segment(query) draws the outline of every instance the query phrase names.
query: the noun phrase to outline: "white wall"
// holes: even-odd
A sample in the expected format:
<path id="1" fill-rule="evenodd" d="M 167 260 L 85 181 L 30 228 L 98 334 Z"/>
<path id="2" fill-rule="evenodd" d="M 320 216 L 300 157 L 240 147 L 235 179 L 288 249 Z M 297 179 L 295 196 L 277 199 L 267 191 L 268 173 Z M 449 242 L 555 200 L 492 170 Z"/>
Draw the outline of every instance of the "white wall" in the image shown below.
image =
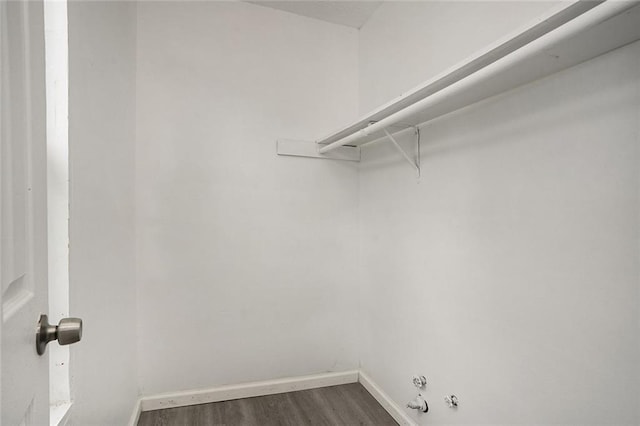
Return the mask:
<path id="1" fill-rule="evenodd" d="M 422 424 L 637 424 L 640 420 L 637 403 L 640 394 L 639 357 L 639 179 L 640 44 L 635 44 L 434 122 L 422 131 L 422 177 L 417 181 L 412 170 L 389 145 L 377 145 L 364 152 L 360 176 L 361 260 L 364 307 L 362 368 L 402 406 L 417 393 L 409 381 L 412 374 L 425 374 L 429 382 L 425 395 L 432 409 L 426 415 L 410 414 Z M 448 48 L 447 41 L 458 28 L 448 23 L 438 27 L 429 10 L 449 8 L 449 4 L 385 4 L 362 30 L 360 41 L 360 96 L 363 113 L 389 97 L 416 84 L 414 72 L 422 68 L 433 74 L 468 54 L 431 64 L 431 57 Z M 380 43 L 393 20 L 402 20 L 407 26 L 401 47 Z M 515 4 L 473 4 L 477 11 L 494 9 L 492 23 L 499 30 L 507 28 L 496 8 L 516 8 Z M 454 411 L 443 405 L 442 396 L 454 393 L 460 398 L 460 407 Z M 469 34 L 475 34 L 474 21 L 461 19 Z M 416 37 L 428 30 L 416 26 L 430 27 L 433 37 Z M 397 56 L 393 67 L 377 66 Z M 402 55 L 420 50 L 423 56 Z"/>
<path id="2" fill-rule="evenodd" d="M 135 4 L 131 2 L 69 2 L 69 84 L 70 204 L 70 309 L 72 315 L 83 318 L 85 330 L 82 341 L 71 348 L 72 399 L 74 404 L 70 423 L 80 425 L 121 425 L 127 423 L 138 394 L 136 380 L 134 207 L 135 101 Z"/>
<path id="3" fill-rule="evenodd" d="M 275 141 L 279 138 L 308 138 L 318 136 L 357 116 L 357 31 L 249 4 L 230 2 L 139 2 L 138 7 L 137 68 L 137 157 L 136 161 L 139 373 L 143 394 L 357 368 L 357 169 L 353 164 L 275 156 Z"/>

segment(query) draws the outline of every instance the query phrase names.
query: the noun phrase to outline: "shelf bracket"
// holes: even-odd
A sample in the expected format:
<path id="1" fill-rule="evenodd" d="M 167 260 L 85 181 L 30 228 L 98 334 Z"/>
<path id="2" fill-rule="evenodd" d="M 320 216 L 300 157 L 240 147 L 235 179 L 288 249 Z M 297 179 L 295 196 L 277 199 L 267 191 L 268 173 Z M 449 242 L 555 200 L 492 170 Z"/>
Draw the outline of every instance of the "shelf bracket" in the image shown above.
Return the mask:
<path id="1" fill-rule="evenodd" d="M 382 129 L 388 138 L 399 152 L 416 171 L 418 177 L 420 177 L 420 132 L 418 127 L 415 127 L 416 143 L 416 151 L 414 159 L 403 149 L 391 133 L 386 129 Z"/>

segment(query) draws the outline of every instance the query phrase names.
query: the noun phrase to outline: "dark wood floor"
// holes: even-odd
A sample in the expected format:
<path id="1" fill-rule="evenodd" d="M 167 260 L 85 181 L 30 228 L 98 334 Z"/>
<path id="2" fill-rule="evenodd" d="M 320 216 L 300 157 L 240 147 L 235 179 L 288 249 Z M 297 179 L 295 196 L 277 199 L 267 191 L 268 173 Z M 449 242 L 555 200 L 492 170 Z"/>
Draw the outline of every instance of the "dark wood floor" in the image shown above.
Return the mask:
<path id="1" fill-rule="evenodd" d="M 287 425 L 296 426 L 310 425 L 343 426 L 365 425 L 370 426 L 398 426 L 395 421 L 359 383 L 343 385 L 265 396 L 160 410 L 143 412 L 137 426 L 180 426 L 184 425 L 195 426 L 283 426 Z"/>

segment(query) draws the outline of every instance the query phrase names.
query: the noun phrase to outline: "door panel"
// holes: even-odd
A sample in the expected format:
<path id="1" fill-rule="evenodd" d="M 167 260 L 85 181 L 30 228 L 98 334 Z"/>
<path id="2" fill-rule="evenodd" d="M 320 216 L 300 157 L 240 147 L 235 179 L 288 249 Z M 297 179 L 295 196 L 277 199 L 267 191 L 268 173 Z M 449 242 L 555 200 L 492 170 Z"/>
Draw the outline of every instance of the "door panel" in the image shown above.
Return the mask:
<path id="1" fill-rule="evenodd" d="M 2 313 L 0 324 L 0 347 L 1 417 L 2 425 L 48 425 L 48 367 L 47 356 L 38 356 L 35 349 L 35 327 L 40 313 L 46 313 L 47 297 L 46 179 L 44 31 L 42 1 L 1 1 L 0 6 L 0 158 L 1 215 L 0 228 L 1 239 L 0 252 L 0 298 Z"/>

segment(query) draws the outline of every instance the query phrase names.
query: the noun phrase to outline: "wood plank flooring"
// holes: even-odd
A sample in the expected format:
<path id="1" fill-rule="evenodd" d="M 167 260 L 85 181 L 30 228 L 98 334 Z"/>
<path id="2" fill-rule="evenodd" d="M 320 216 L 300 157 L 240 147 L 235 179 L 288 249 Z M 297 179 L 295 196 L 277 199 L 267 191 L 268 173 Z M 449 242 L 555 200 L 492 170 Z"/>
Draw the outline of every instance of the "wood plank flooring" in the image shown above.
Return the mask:
<path id="1" fill-rule="evenodd" d="M 301 426 L 305 425 L 322 426 L 353 426 L 357 425 L 376 426 L 398 426 L 395 421 L 359 383 L 350 384 L 272 395 L 167 409 L 142 412 L 137 426 Z"/>

